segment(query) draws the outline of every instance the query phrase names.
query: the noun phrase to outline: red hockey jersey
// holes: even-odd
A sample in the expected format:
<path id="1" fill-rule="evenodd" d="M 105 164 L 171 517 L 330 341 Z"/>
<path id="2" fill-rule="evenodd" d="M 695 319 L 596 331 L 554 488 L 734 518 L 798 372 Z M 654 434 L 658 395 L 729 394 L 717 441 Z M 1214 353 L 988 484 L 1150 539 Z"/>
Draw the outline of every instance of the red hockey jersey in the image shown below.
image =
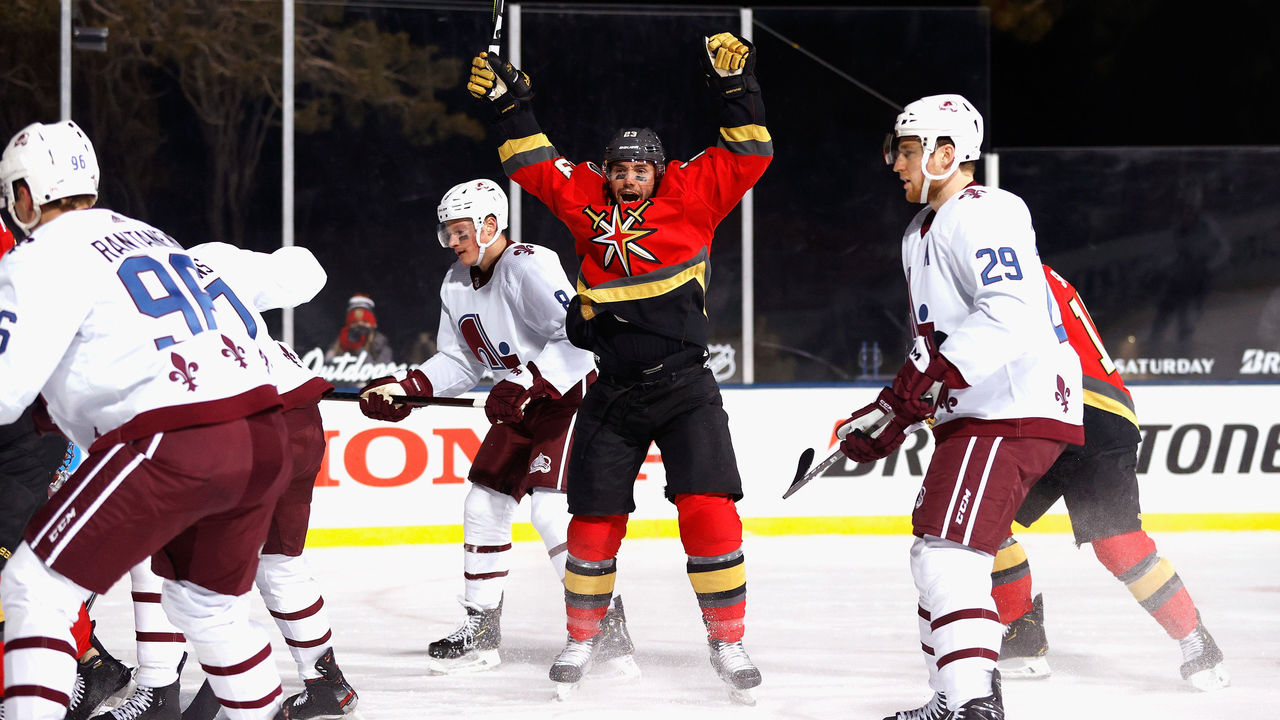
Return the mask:
<path id="1" fill-rule="evenodd" d="M 577 285 L 578 299 L 569 309 L 568 330 L 576 343 L 584 336 L 580 327 L 606 312 L 640 329 L 677 342 L 705 347 L 709 339 L 704 295 L 709 277 L 709 252 L 716 227 L 762 175 L 772 158 L 772 141 L 763 123 L 763 108 L 756 93 L 724 103 L 719 143 L 687 162 L 669 161 L 654 196 L 643 201 L 614 206 L 606 191 L 604 174 L 593 163 L 573 164 L 559 154 L 527 110 L 502 125 L 508 139 L 498 150 L 507 175 L 543 202 L 570 229 L 581 264 Z"/>
<path id="2" fill-rule="evenodd" d="M 1073 348 L 1080 358 L 1083 376 L 1084 402 L 1086 406 L 1122 418 L 1136 430 L 1138 426 L 1133 400 L 1117 368 L 1104 347 L 1099 333 L 1076 289 L 1048 265 L 1043 265 L 1047 283 L 1060 312 L 1062 325 Z M 1086 439 L 1091 445 L 1095 439 L 1089 418 L 1090 413 L 1086 413 Z M 1122 433 L 1135 442 L 1138 435 L 1126 428 Z"/>

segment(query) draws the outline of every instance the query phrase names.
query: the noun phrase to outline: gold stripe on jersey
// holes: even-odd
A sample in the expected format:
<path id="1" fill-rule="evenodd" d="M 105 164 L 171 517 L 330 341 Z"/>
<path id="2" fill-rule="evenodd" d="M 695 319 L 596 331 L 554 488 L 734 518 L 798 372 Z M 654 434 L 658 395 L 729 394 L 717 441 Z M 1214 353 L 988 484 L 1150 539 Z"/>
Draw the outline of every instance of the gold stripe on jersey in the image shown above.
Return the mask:
<path id="1" fill-rule="evenodd" d="M 541 162 L 554 159 L 557 155 L 554 147 L 544 133 L 508 140 L 499 147 L 499 156 L 505 172 L 509 175 L 518 170 Z"/>
<path id="2" fill-rule="evenodd" d="M 1123 417 L 1135 426 L 1140 428 L 1131 399 L 1127 394 L 1110 384 L 1084 375 L 1083 382 L 1084 404 Z"/>
<path id="3" fill-rule="evenodd" d="M 773 152 L 771 137 L 768 131 L 764 126 L 751 124 L 735 127 L 720 127 L 721 145 L 734 154 L 745 155 L 772 156 Z"/>
<path id="4" fill-rule="evenodd" d="M 595 305 L 644 300 L 670 293 L 691 281 L 697 281 L 705 294 L 709 264 L 706 259 L 707 254 L 705 246 L 689 261 L 633 277 L 611 280 L 594 287 L 588 287 L 580 274 L 577 283 L 577 291 L 581 298 L 582 313 L 584 320 L 591 320 L 596 314 Z"/>

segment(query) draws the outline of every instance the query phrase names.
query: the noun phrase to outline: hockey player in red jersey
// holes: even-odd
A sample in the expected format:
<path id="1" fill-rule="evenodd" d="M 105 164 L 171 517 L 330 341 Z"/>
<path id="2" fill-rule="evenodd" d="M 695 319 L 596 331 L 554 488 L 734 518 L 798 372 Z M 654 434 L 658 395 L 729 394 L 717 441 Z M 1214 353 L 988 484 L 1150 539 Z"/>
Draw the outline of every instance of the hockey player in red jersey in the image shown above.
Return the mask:
<path id="1" fill-rule="evenodd" d="M 39 394 L 46 399 L 51 420 L 89 455 L 33 518 L 0 581 L 6 617 L 6 715 L 24 720 L 62 720 L 73 695 L 76 662 L 71 625 L 91 592 L 104 592 L 131 567 L 149 556 L 166 579 L 165 608 L 196 650 L 222 696 L 234 700 L 227 714 L 234 720 L 263 720 L 278 716 L 282 689 L 262 630 L 249 621 L 246 601 L 273 507 L 286 484 L 290 463 L 280 398 L 249 337 L 229 324 L 195 282 L 194 261 L 173 239 L 151 226 L 106 209 L 97 209 L 98 165 L 91 142 L 72 121 L 27 126 L 8 143 L 0 160 L 0 210 L 15 234 L 28 236 L 0 262 L 0 377 L 0 422 L 12 422 Z M 59 278 L 74 277 L 75 292 L 68 292 Z"/>
<path id="2" fill-rule="evenodd" d="M 565 578 L 569 639 L 548 673 L 561 693 L 574 685 L 592 662 L 615 578 L 616 556 L 634 505 L 633 483 L 652 442 L 661 448 L 667 478 L 666 497 L 676 505 L 689 576 L 707 629 L 711 663 L 734 694 L 744 701 L 762 677 L 743 649 L 746 586 L 741 523 L 734 504 L 743 494 L 719 389 L 706 363 L 708 336 L 705 295 L 712 239 L 717 226 L 761 176 L 773 157 L 751 44 L 727 32 L 700 39 L 699 54 L 707 82 L 721 100 L 719 142 L 688 162 L 668 161 L 657 134 L 647 128 L 622 128 L 605 147 L 602 169 L 591 163 L 574 164 L 561 156 L 540 129 L 532 111 L 529 78 L 499 56 L 482 53 L 474 59 L 468 89 L 495 109 L 503 141 L 498 154 L 509 176 L 550 208 L 572 233 L 581 263 L 576 295 L 568 308 L 569 338 L 598 357 L 601 377 L 585 397 L 569 463 L 569 560 Z"/>
<path id="3" fill-rule="evenodd" d="M 915 503 L 910 567 L 919 595 L 919 630 L 933 697 L 924 707 L 898 713 L 887 720 L 1003 720 L 1004 710 L 996 664 L 1002 631 L 991 595 L 990 576 L 993 558 L 1023 497 L 1069 443 L 1082 441 L 1079 363 L 1054 320 L 1027 207 L 1019 197 L 972 181 L 982 141 L 982 118 L 969 102 L 959 95 L 938 95 L 911 102 L 898 117 L 885 154 L 902 183 L 908 201 L 924 204 L 902 238 L 902 259 L 915 347 L 890 386 L 837 430 L 844 453 L 853 460 L 865 463 L 892 454 L 916 424 L 930 419 L 937 445 Z"/>
<path id="4" fill-rule="evenodd" d="M 1199 612 L 1171 563 L 1157 553 L 1155 543 L 1142 528 L 1136 465 L 1140 433 L 1132 399 L 1076 289 L 1046 264 L 1043 268 L 1068 337 L 1082 364 L 1085 444 L 1070 445 L 1026 497 L 1016 515 L 1016 522 L 1028 528 L 1060 498 L 1064 498 L 1077 545 L 1090 543 L 1099 561 L 1130 590 L 1137 601 L 1181 647 L 1183 656 L 1181 676 L 1194 687 L 1207 691 L 1225 688 L 1230 682 L 1220 649 L 1201 623 Z M 1032 575 L 1024 549 L 1011 534 L 999 548 L 992 573 L 993 595 L 1005 631 L 998 663 L 1005 677 L 1043 677 L 1049 674 L 1042 598 L 1032 598 Z"/>
<path id="5" fill-rule="evenodd" d="M 496 379 L 484 407 L 492 424 L 472 464 L 463 516 L 464 623 L 457 631 L 428 645 L 428 669 L 441 674 L 488 670 L 500 665 L 502 596 L 511 561 L 513 517 L 520 502 L 528 495 L 531 521 L 544 543 L 553 569 L 562 583 L 565 577 L 568 473 L 566 466 L 570 436 L 583 395 L 596 376 L 592 355 L 569 342 L 565 329 L 565 308 L 573 291 L 555 253 L 541 246 L 512 242 L 506 235 L 508 208 L 506 194 L 491 180 L 477 179 L 454 186 L 443 196 L 437 211 L 440 244 L 458 257 L 442 283 L 437 353 L 401 381 L 388 377 L 375 380 L 362 391 L 361 409 L 369 418 L 397 421 L 407 416 L 411 409 L 395 399 L 402 395 L 454 397 L 475 387 L 486 371 Z M 631 674 L 636 671 L 620 602 L 609 610 L 609 648 L 614 667 Z"/>

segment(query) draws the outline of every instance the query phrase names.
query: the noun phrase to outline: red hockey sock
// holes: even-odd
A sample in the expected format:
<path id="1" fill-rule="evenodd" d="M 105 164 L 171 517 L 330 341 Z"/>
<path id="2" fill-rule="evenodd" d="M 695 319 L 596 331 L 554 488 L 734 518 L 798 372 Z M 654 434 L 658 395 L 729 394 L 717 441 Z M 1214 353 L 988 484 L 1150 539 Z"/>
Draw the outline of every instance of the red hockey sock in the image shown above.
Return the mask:
<path id="1" fill-rule="evenodd" d="M 627 515 L 607 516 L 572 516 L 567 535 L 568 554 L 565 571 L 566 609 L 568 633 L 576 640 L 585 640 L 595 635 L 610 605 L 616 577 L 616 555 L 626 531 Z"/>
<path id="2" fill-rule="evenodd" d="M 82 604 L 80 607 L 79 614 L 71 629 L 76 648 L 76 657 L 81 658 L 91 647 L 91 638 L 93 631 L 93 626 L 88 614 L 86 605 Z"/>
<path id="3" fill-rule="evenodd" d="M 1142 530 L 1095 540 L 1091 543 L 1098 559 L 1109 571 L 1125 584 L 1138 602 L 1165 630 L 1171 638 L 1180 639 L 1191 633 L 1198 623 L 1196 608 L 1170 561 L 1159 556 L 1154 541 Z"/>
<path id="4" fill-rule="evenodd" d="M 688 558 L 687 572 L 699 603 L 709 638 L 730 642 L 740 641 L 744 633 L 746 590 L 746 574 L 742 549 L 742 524 L 732 500 L 724 495 L 680 494 L 676 496 L 680 534 Z"/>
<path id="5" fill-rule="evenodd" d="M 1023 548 L 1014 537 L 1009 537 L 1001 545 L 994 559 L 992 574 L 992 595 L 996 605 L 1000 622 L 1005 626 L 1033 610 L 1032 591 L 1032 577 L 1027 557 Z"/>

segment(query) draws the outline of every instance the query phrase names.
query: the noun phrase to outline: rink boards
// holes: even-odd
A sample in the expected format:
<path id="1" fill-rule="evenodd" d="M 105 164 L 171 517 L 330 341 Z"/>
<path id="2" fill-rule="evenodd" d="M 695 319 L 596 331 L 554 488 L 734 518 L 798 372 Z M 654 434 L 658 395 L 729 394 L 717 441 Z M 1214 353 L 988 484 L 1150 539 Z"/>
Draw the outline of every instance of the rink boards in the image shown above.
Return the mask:
<path id="1" fill-rule="evenodd" d="M 923 430 L 892 456 L 867 466 L 842 460 L 786 501 L 780 499 L 795 473 L 800 452 L 812 446 L 819 461 L 835 449 L 833 427 L 852 410 L 870 401 L 879 389 L 863 387 L 727 388 L 723 392 L 746 494 L 738 506 L 748 533 L 768 534 L 909 532 L 908 518 L 934 444 Z M 1280 414 L 1280 385 L 1144 385 L 1131 388 L 1145 435 L 1139 454 L 1139 475 L 1146 528 L 1159 531 L 1280 529 Z M 315 486 L 310 543 L 321 546 L 459 541 L 466 472 L 488 424 L 482 409 L 423 407 L 399 424 L 379 423 L 363 418 L 354 402 L 325 401 L 322 405 L 328 443 L 325 463 Z M 629 524 L 629 536 L 675 536 L 674 509 L 663 497 L 664 474 L 659 449 L 652 447 L 635 486 L 637 509 Z M 1034 529 L 1053 533 L 1069 529 L 1061 502 Z M 520 523 L 516 540 L 533 538 L 531 529 Z"/>

